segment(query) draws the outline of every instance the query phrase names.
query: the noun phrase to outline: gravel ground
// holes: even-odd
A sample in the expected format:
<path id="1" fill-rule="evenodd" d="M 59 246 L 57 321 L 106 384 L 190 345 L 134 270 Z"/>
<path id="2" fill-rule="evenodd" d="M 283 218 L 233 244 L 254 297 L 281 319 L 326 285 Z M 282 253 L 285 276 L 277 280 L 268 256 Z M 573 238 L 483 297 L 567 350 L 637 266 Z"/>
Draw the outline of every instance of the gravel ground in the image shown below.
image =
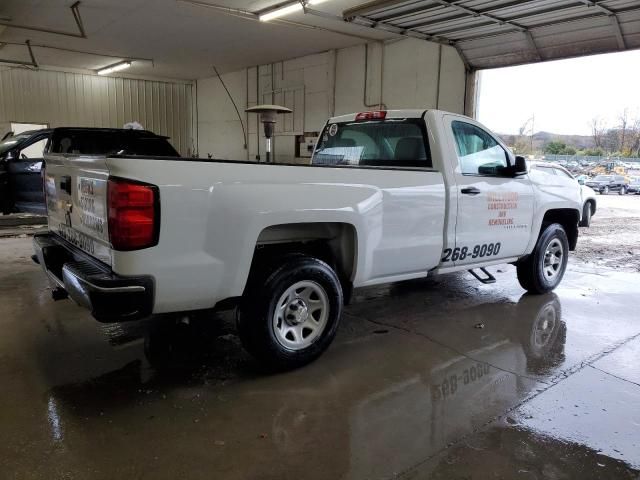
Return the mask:
<path id="1" fill-rule="evenodd" d="M 640 272 L 640 195 L 623 195 L 597 195 L 597 209 L 589 228 L 580 228 L 580 235 L 577 248 L 573 253 L 574 257 L 586 262 L 613 268 Z"/>

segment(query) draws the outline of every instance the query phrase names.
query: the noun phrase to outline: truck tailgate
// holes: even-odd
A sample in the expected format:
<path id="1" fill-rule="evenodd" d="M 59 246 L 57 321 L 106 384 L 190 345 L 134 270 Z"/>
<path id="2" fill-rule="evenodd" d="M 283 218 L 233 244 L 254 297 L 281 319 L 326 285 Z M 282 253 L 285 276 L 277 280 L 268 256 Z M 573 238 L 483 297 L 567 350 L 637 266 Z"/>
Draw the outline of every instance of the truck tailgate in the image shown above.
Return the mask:
<path id="1" fill-rule="evenodd" d="M 60 155 L 48 155 L 45 160 L 44 181 L 49 229 L 78 248 L 107 265 L 111 265 L 112 259 L 108 233 L 107 186 L 109 172 L 106 163 L 106 158 L 93 156 L 67 157 Z"/>

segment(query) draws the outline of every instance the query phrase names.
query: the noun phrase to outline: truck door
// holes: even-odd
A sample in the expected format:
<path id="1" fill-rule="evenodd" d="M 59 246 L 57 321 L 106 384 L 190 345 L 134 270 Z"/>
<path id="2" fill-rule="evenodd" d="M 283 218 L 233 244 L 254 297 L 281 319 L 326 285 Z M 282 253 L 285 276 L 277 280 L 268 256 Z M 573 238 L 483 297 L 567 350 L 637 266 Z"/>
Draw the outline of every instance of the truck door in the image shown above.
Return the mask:
<path id="1" fill-rule="evenodd" d="M 503 144 L 479 124 L 465 117 L 446 115 L 444 124 L 450 143 L 450 149 L 458 163 L 454 166 L 454 175 L 457 186 L 458 204 L 455 248 L 445 250 L 443 257 L 443 266 L 472 264 L 519 256 L 525 253 L 531 234 L 534 206 L 533 189 L 527 175 L 516 178 L 505 176 L 503 169 L 513 162 L 512 156 Z"/>
<path id="2" fill-rule="evenodd" d="M 7 158 L 8 177 L 13 206 L 16 211 L 38 214 L 46 214 L 41 171 L 43 160 L 43 152 L 47 141 L 50 134 L 48 132 L 35 136 L 26 143 L 12 153 L 12 158 Z"/>

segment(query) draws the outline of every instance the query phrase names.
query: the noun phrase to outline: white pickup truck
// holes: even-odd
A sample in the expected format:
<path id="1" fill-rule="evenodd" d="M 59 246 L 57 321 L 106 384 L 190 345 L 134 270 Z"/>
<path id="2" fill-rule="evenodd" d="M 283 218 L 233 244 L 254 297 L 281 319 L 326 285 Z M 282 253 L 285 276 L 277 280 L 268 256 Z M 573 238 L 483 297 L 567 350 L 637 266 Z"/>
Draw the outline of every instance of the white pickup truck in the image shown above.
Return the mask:
<path id="1" fill-rule="evenodd" d="M 553 290 L 563 278 L 569 251 L 575 249 L 582 206 L 578 189 L 561 189 L 531 180 L 524 158 L 514 156 L 494 134 L 471 118 L 436 110 L 389 110 L 332 117 L 322 131 L 309 166 L 163 157 L 50 155 L 46 159 L 44 178 L 50 232 L 34 237 L 35 258 L 51 280 L 55 299 L 69 297 L 89 309 L 98 321 L 117 322 L 172 312 L 181 316 L 237 306 L 239 334 L 246 348 L 264 363 L 281 368 L 300 366 L 321 355 L 335 336 L 342 309 L 354 288 L 467 270 L 486 283 L 494 280 L 483 267 L 505 263 L 515 264 L 520 285 L 534 294 Z"/>

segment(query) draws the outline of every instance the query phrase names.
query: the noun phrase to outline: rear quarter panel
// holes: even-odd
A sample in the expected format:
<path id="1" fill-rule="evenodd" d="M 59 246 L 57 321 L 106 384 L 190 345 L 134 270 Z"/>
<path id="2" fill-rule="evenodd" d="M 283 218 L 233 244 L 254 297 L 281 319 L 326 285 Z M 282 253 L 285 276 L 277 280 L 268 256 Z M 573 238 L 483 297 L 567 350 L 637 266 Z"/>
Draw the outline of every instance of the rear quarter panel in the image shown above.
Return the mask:
<path id="1" fill-rule="evenodd" d="M 208 308 L 223 299 L 241 295 L 244 289 L 257 239 L 263 229 L 273 225 L 316 222 L 342 222 L 355 227 L 357 247 L 353 284 L 359 286 L 421 276 L 438 264 L 442 249 L 445 212 L 445 188 L 441 173 L 435 171 L 291 166 L 272 164 L 119 158 L 107 159 L 109 174 L 155 184 L 160 188 L 161 215 L 160 238 L 158 246 L 133 252 L 113 252 L 112 270 L 123 275 L 152 274 L 156 282 L 155 313 Z"/>

